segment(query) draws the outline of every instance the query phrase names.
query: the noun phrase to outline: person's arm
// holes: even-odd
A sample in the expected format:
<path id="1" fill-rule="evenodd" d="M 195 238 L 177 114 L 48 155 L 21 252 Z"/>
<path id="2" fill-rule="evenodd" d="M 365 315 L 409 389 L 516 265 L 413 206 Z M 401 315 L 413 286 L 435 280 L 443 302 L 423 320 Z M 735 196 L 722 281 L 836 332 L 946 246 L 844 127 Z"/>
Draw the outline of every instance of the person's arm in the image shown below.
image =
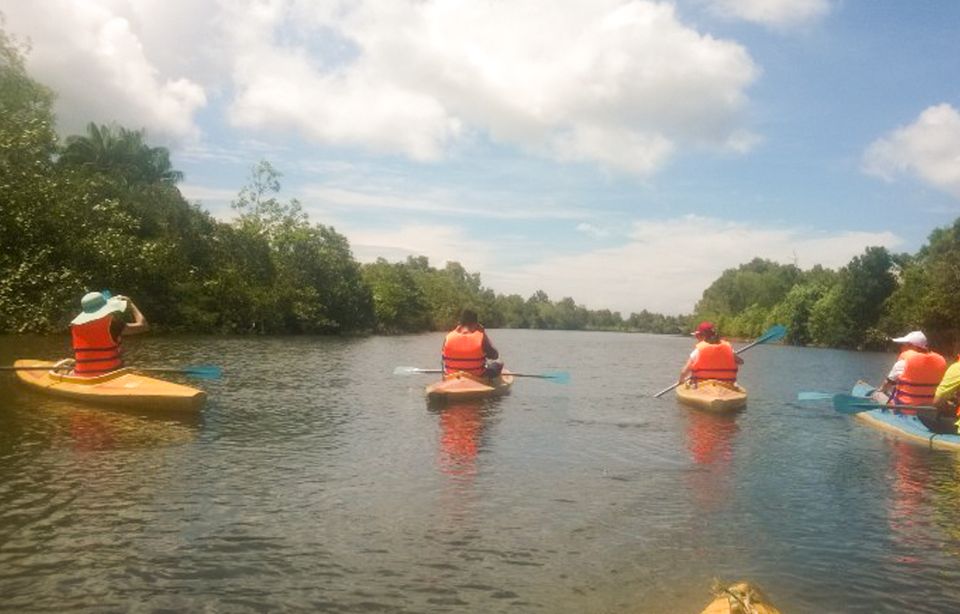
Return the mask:
<path id="1" fill-rule="evenodd" d="M 127 297 L 120 296 L 117 297 L 127 301 L 129 311 L 134 320 L 125 324 L 123 331 L 123 335 L 133 335 L 143 333 L 149 331 L 149 325 L 146 319 L 134 302 Z"/>
<path id="2" fill-rule="evenodd" d="M 687 361 L 681 371 L 678 380 L 678 384 L 681 384 L 689 378 L 692 374 L 692 368 L 694 364 L 698 354 L 698 350 L 694 349 L 691 353 Z"/>
<path id="3" fill-rule="evenodd" d="M 880 387 L 879 391 L 886 394 L 891 390 L 905 369 L 905 360 L 898 360 L 891 369 L 885 380 Z"/>
<path id="4" fill-rule="evenodd" d="M 936 390 L 934 400 L 934 405 L 943 409 L 952 409 L 956 402 L 957 391 L 960 391 L 960 361 L 950 366 L 945 373 L 943 378 Z"/>
<path id="5" fill-rule="evenodd" d="M 495 360 L 499 358 L 499 353 L 490 340 L 488 335 L 484 333 L 482 346 L 485 358 L 492 360 Z"/>

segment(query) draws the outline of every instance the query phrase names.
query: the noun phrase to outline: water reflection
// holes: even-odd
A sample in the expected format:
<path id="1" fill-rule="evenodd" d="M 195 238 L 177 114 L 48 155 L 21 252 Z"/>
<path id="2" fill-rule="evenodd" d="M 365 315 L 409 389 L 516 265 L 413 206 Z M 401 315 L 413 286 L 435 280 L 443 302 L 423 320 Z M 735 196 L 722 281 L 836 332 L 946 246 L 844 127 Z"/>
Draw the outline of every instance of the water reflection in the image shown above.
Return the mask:
<path id="1" fill-rule="evenodd" d="M 684 409 L 685 433 L 686 443 L 691 459 L 695 464 L 695 469 L 689 473 L 690 490 L 698 507 L 703 511 L 714 511 L 730 501 L 731 473 L 731 466 L 734 456 L 734 441 L 739 430 L 736 414 L 714 414 L 696 410 Z"/>
<path id="2" fill-rule="evenodd" d="M 488 424 L 496 410 L 498 400 L 475 400 L 441 404 L 431 403 L 429 407 L 431 412 L 438 414 L 439 424 L 439 465 L 442 473 L 459 480 L 471 481 L 477 472 L 477 458 L 484 445 L 483 440 Z"/>
<path id="3" fill-rule="evenodd" d="M 929 538 L 930 520 L 926 512 L 928 491 L 935 486 L 931 479 L 929 451 L 910 442 L 895 440 L 891 442 L 893 448 L 890 458 L 892 500 L 888 507 L 888 523 L 894 542 L 901 553 L 893 555 L 898 563 L 916 565 L 922 561 L 910 552 L 916 552 L 916 546 Z"/>
<path id="4" fill-rule="evenodd" d="M 195 440 L 201 423 L 200 414 L 187 415 L 157 412 L 128 411 L 57 399 L 38 399 L 25 406 L 25 412 L 17 412 L 9 418 L 21 423 L 23 429 L 39 439 L 47 440 L 52 448 L 70 449 L 80 452 L 120 449 L 162 445 L 182 444 Z"/>

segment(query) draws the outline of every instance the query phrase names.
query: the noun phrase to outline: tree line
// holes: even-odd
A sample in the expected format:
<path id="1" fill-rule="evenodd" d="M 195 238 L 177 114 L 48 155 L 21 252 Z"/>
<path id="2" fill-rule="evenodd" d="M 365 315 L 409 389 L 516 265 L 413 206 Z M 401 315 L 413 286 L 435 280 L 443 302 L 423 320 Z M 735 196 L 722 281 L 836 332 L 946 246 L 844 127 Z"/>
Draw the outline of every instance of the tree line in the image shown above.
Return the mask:
<path id="1" fill-rule="evenodd" d="M 685 333 L 700 319 L 715 320 L 725 336 L 754 337 L 776 322 L 788 326 L 788 343 L 849 348 L 884 348 L 890 337 L 919 327 L 941 348 L 953 350 L 960 338 L 954 290 L 960 286 L 960 219 L 952 227 L 937 229 L 917 254 L 892 254 L 882 247 L 871 247 L 837 271 L 817 266 L 809 270 L 759 259 L 723 272 L 704 292 L 692 314 L 672 316 L 643 311 L 624 317 L 618 312 L 588 309 L 568 297 L 555 302 L 540 290 L 527 297 L 497 294 L 455 261 L 436 268 L 424 257 L 358 264 L 346 238 L 331 227 L 311 222 L 297 200 L 281 200 L 280 172 L 267 162 L 258 163 L 232 204 L 237 216 L 223 223 L 183 197 L 177 186 L 183 175 L 172 168 L 168 150 L 148 144 L 144 131 L 90 123 L 85 134 L 60 139 L 55 131 L 54 93 L 27 75 L 22 48 L 0 30 L 0 332 L 61 332 L 77 310 L 79 296 L 92 289 L 112 288 L 134 297 L 154 325 L 170 330 L 219 333 L 401 333 L 451 328 L 463 306 L 473 307 L 488 327 Z"/>
<path id="2" fill-rule="evenodd" d="M 435 269 L 421 256 L 399 263 L 378 262 L 362 265 L 353 258 L 347 239 L 331 227 L 311 222 L 297 200 L 281 200 L 280 172 L 268 162 L 257 163 L 232 205 L 237 215 L 232 222 L 221 222 L 184 198 L 176 186 L 183 174 L 172 168 L 168 150 L 148 144 L 145 131 L 91 123 L 84 134 L 58 138 L 53 110 L 54 92 L 27 75 L 22 48 L 0 28 L 0 332 L 61 332 L 77 310 L 79 297 L 91 289 L 114 289 L 134 298 L 153 324 L 169 330 L 226 333 L 272 333 L 411 332 L 451 328 L 464 305 L 477 308 L 487 326 L 575 329 L 618 329 L 626 327 L 654 332 L 677 332 L 682 319 L 643 312 L 625 320 L 608 310 L 590 311 L 568 298 L 555 302 L 539 291 L 528 297 L 498 295 L 455 261 Z"/>

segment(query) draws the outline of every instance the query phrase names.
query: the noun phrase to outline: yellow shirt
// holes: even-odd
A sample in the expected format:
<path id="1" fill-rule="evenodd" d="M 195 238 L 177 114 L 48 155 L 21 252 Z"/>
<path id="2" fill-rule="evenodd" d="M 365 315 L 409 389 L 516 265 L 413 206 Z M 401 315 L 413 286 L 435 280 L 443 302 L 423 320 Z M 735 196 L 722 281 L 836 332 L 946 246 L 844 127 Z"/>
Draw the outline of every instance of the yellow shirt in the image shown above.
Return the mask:
<path id="1" fill-rule="evenodd" d="M 936 403 L 944 399 L 948 399 L 954 396 L 960 389 L 960 361 L 950 366 L 946 371 L 941 381 L 936 390 L 934 402 Z"/>

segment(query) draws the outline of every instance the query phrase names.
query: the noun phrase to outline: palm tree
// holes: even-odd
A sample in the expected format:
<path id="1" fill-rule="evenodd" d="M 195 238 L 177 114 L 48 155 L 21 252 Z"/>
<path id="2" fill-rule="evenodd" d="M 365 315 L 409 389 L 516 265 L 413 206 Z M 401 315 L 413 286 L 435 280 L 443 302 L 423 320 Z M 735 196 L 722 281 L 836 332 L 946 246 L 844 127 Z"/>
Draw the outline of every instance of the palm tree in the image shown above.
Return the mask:
<path id="1" fill-rule="evenodd" d="M 69 136 L 57 163 L 62 165 L 89 169 L 98 172 L 118 174 L 131 183 L 146 184 L 161 183 L 173 185 L 183 179 L 183 173 L 172 168 L 168 150 L 163 147 L 151 147 L 145 143 L 145 130 L 131 130 L 116 126 L 98 125 L 92 122 L 87 125 L 87 134 Z"/>

